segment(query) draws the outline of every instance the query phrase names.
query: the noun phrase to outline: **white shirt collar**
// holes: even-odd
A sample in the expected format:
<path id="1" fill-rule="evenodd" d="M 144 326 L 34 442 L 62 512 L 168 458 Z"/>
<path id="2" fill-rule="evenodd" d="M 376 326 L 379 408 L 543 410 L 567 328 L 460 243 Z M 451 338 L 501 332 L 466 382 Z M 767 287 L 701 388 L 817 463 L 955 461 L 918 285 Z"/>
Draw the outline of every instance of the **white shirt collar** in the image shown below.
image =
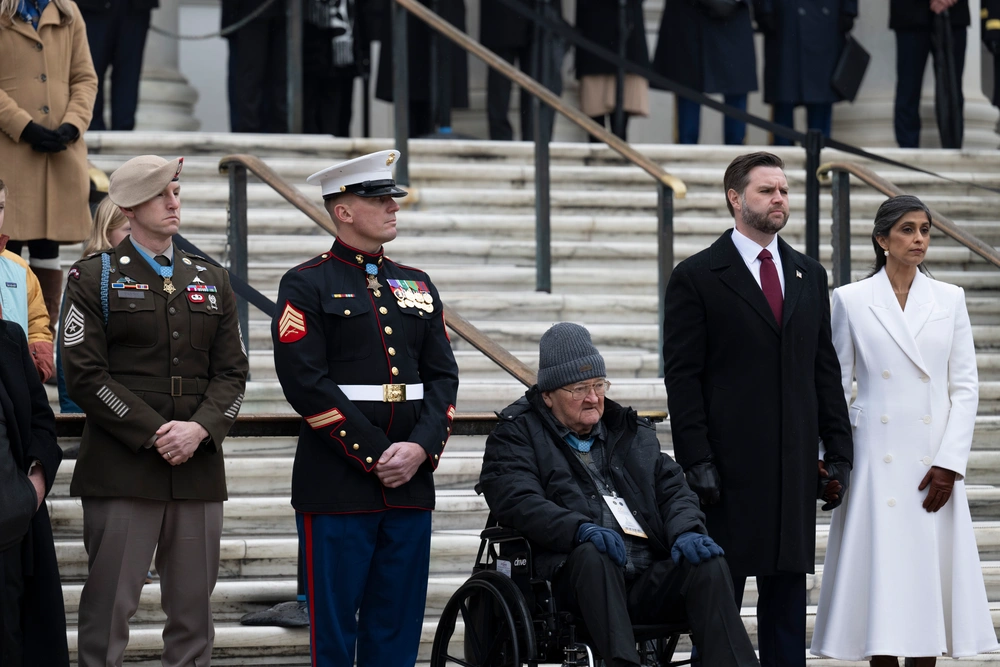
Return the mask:
<path id="1" fill-rule="evenodd" d="M 171 242 L 167 249 L 161 253 L 157 253 L 135 241 L 134 237 L 130 237 L 131 242 L 135 247 L 153 258 L 160 254 L 165 255 L 172 263 L 173 257 L 173 243 Z"/>
<path id="2" fill-rule="evenodd" d="M 741 233 L 735 226 L 733 229 L 732 240 L 738 251 L 748 265 L 757 260 L 759 254 L 763 248 L 756 242 Z M 780 259 L 778 244 L 778 237 L 776 234 L 765 248 L 771 252 L 773 260 L 777 263 Z"/>

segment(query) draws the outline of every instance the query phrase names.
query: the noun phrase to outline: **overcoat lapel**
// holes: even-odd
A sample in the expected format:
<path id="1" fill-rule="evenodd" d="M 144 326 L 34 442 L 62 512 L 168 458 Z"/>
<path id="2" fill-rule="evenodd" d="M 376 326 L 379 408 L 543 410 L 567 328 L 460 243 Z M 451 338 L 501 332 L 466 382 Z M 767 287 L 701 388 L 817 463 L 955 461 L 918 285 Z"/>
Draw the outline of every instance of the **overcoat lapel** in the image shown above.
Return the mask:
<path id="1" fill-rule="evenodd" d="M 915 340 L 934 309 L 933 291 L 929 281 L 922 273 L 918 271 L 911 285 L 906 308 L 903 312 L 910 332 Z"/>
<path id="2" fill-rule="evenodd" d="M 750 272 L 731 239 L 732 229 L 724 233 L 711 247 L 711 270 L 719 272 L 719 279 L 748 303 L 764 320 L 776 334 L 780 335 L 778 324 L 762 290 Z"/>
<path id="3" fill-rule="evenodd" d="M 912 305 L 914 312 L 909 321 L 900 307 L 884 268 L 873 277 L 873 298 L 869 308 L 899 347 L 924 374 L 930 375 L 915 340 L 912 327 L 922 328 L 933 306 L 929 285 L 924 282 L 923 289 L 927 290 L 923 298 L 928 299 L 922 303 L 911 303 L 909 299 L 913 297 L 913 286 L 917 287 L 918 291 L 916 296 L 920 298 L 921 290 L 918 281 L 920 274 L 914 280 L 908 300 L 908 308 Z"/>
<path id="4" fill-rule="evenodd" d="M 778 242 L 784 277 L 783 328 L 787 326 L 793 313 L 803 289 L 804 281 L 807 277 L 805 264 L 800 261 L 800 255 L 779 237 Z"/>

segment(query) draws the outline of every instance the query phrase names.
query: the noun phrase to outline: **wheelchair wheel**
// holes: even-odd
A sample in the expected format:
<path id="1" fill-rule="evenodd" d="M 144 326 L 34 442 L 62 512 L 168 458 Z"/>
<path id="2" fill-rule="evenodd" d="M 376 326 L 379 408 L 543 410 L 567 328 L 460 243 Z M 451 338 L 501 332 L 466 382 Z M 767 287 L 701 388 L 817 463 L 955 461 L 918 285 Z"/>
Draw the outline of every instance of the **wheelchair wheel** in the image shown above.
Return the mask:
<path id="1" fill-rule="evenodd" d="M 522 594 L 511 580 L 500 573 L 485 570 L 477 572 L 459 588 L 447 603 L 441 615 L 433 644 L 430 663 L 431 667 L 445 667 L 457 665 L 464 667 L 521 667 L 522 662 L 534 658 L 534 633 L 530 614 Z M 464 627 L 457 627 L 460 620 Z M 459 650 L 455 650 L 456 645 L 462 646 Z"/>

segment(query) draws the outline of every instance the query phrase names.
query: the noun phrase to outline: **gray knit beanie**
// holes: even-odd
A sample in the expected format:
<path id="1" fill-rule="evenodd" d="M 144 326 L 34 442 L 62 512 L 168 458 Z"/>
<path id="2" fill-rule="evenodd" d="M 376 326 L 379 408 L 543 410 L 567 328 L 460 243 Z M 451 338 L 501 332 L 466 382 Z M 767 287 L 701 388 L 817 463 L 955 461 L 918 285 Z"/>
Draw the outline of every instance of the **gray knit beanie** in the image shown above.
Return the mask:
<path id="1" fill-rule="evenodd" d="M 537 384 L 540 391 L 549 391 L 588 379 L 605 377 L 606 372 L 604 359 L 593 345 L 589 331 L 585 328 L 574 323 L 562 322 L 554 325 L 541 336 L 539 348 L 539 369 L 537 377 Z"/>

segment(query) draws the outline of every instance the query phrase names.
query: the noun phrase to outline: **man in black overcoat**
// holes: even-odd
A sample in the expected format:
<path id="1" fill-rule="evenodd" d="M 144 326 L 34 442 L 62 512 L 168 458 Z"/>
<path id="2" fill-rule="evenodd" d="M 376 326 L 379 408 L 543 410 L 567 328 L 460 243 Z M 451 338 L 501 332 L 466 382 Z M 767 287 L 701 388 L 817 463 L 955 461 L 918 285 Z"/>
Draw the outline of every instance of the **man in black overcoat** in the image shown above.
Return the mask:
<path id="1" fill-rule="evenodd" d="M 44 498 L 52 487 L 63 453 L 56 441 L 54 417 L 30 355 L 24 332 L 17 324 L 0 320 L 0 665 L 7 667 L 68 667 L 69 659 L 63 598 L 51 526 Z"/>
<path id="2" fill-rule="evenodd" d="M 846 489 L 853 456 L 853 445 L 837 356 L 831 340 L 829 294 L 824 266 L 794 250 L 777 235 L 788 219 L 788 187 L 780 157 L 761 152 L 737 157 L 728 168 L 724 180 L 728 206 L 735 219 L 735 229 L 727 231 L 711 246 L 677 265 L 667 287 L 663 335 L 664 370 L 675 455 L 702 504 L 709 533 L 725 551 L 740 604 L 747 575 L 757 577 L 759 654 L 763 666 L 805 665 L 806 633 L 806 574 L 814 571 L 817 492 L 822 491 L 829 510 L 838 505 Z M 825 443 L 825 462 L 819 461 L 819 438 Z"/>

